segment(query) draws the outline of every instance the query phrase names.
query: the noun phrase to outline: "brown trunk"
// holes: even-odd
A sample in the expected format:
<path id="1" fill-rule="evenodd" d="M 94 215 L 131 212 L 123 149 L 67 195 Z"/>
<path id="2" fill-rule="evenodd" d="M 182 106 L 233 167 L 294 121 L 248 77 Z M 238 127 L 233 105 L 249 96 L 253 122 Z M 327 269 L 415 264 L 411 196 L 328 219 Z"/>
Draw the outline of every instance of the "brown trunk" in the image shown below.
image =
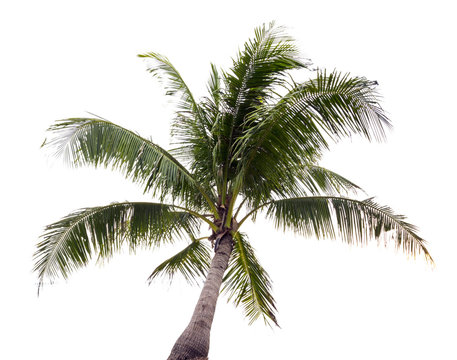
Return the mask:
<path id="1" fill-rule="evenodd" d="M 213 321 L 216 305 L 224 273 L 228 265 L 233 246 L 231 234 L 227 233 L 222 238 L 213 258 L 209 272 L 193 314 L 189 324 L 174 345 L 168 360 L 202 360 L 207 359 L 209 348 L 211 326 Z"/>

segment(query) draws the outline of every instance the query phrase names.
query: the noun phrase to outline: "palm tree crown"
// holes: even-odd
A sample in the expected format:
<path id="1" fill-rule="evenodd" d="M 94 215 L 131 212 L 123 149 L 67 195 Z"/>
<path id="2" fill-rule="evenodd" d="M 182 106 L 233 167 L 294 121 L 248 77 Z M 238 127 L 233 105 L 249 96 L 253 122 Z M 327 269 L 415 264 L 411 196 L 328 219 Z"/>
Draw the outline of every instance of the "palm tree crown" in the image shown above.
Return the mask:
<path id="1" fill-rule="evenodd" d="M 146 138 L 101 118 L 72 118 L 58 121 L 49 129 L 54 135 L 46 146 L 51 146 L 73 166 L 91 165 L 109 167 L 120 171 L 159 202 L 126 202 L 79 210 L 48 226 L 35 254 L 36 266 L 41 286 L 43 279 L 69 275 L 73 270 L 87 264 L 92 257 L 107 258 L 127 243 L 132 249 L 142 246 L 152 247 L 178 239 L 189 239 L 188 245 L 156 268 L 150 276 L 150 280 L 161 274 L 171 276 L 181 272 L 189 282 L 206 276 L 211 267 L 211 245 L 216 252 L 224 239 L 229 238 L 227 271 L 222 275 L 222 288 L 236 305 L 240 305 L 251 322 L 259 318 L 277 324 L 275 303 L 268 274 L 260 264 L 245 234 L 239 231 L 245 221 L 262 213 L 280 229 L 289 229 L 307 236 L 339 238 L 349 243 L 363 243 L 370 239 L 391 238 L 398 248 L 413 256 L 421 252 L 432 262 L 423 239 L 416 234 L 416 229 L 388 207 L 379 205 L 370 199 L 364 201 L 348 198 L 348 194 L 361 189 L 354 183 L 335 173 L 318 165 L 321 156 L 331 143 L 352 135 L 360 135 L 370 140 L 382 140 L 390 123 L 380 106 L 375 82 L 334 71 L 313 70 L 311 79 L 297 84 L 290 75 L 292 71 L 309 69 L 309 64 L 301 59 L 293 40 L 284 34 L 284 30 L 271 24 L 256 29 L 254 37 L 246 43 L 234 60 L 232 68 L 225 73 L 212 64 L 206 97 L 195 99 L 182 77 L 166 57 L 152 52 L 139 55 L 150 63 L 148 71 L 163 82 L 167 94 L 177 99 L 177 110 L 172 121 L 172 133 L 176 146 L 169 152 Z M 200 224 L 210 225 L 211 234 L 200 234 Z"/>

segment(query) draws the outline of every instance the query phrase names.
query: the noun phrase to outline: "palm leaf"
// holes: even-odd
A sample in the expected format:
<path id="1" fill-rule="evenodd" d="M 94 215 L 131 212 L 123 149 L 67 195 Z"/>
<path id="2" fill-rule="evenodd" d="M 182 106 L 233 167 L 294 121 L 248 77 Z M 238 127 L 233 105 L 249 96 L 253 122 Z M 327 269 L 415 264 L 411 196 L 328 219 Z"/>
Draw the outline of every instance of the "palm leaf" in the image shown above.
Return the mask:
<path id="1" fill-rule="evenodd" d="M 143 54 L 139 54 L 138 57 L 144 58 L 152 61 L 152 63 L 147 70 L 155 77 L 161 81 L 164 86 L 166 91 L 166 95 L 173 96 L 178 96 L 180 100 L 178 106 L 179 111 L 194 113 L 198 111 L 198 105 L 194 98 L 194 96 L 178 71 L 166 57 L 157 53 L 151 52 Z"/>
<path id="2" fill-rule="evenodd" d="M 56 147 L 56 155 L 62 155 L 70 165 L 77 166 L 91 164 L 97 166 L 111 167 L 122 171 L 125 175 L 135 181 L 143 184 L 145 192 L 151 191 L 153 195 L 158 195 L 162 201 L 168 194 L 174 199 L 182 200 L 188 207 L 201 208 L 210 206 L 213 202 L 211 198 L 211 189 L 203 189 L 190 172 L 170 154 L 162 148 L 149 140 L 145 139 L 134 133 L 108 121 L 100 119 L 80 118 L 73 118 L 59 121 L 49 129 L 56 136 L 46 145 Z"/>
<path id="3" fill-rule="evenodd" d="M 271 97 L 273 87 L 284 84 L 286 71 L 303 68 L 309 65 L 300 61 L 300 54 L 292 39 L 284 34 L 284 28 L 276 27 L 272 23 L 268 26 L 263 26 L 255 29 L 255 37 L 251 40 L 245 43 L 244 48 L 233 62 L 233 66 L 230 73 L 225 73 L 225 81 L 227 90 L 227 94 L 225 100 L 227 104 L 232 110 L 235 124 L 242 120 L 246 114 L 254 109 L 256 105 L 261 104 L 266 101 Z"/>
<path id="4" fill-rule="evenodd" d="M 356 193 L 359 191 L 363 191 L 360 187 L 344 177 L 330 170 L 320 166 L 314 165 L 306 165 L 301 168 L 297 177 L 297 179 L 302 183 L 306 190 L 303 192 L 312 195 L 326 194 L 325 195 L 348 193 L 351 192 Z"/>
<path id="5" fill-rule="evenodd" d="M 207 275 L 210 266 L 211 256 L 208 247 L 203 243 L 205 242 L 193 238 L 192 242 L 185 248 L 156 267 L 152 274 L 147 278 L 150 284 L 154 279 L 160 275 L 167 276 L 171 281 L 176 273 L 181 273 L 189 283 L 197 282 L 198 279 Z"/>
<path id="6" fill-rule="evenodd" d="M 329 74 L 325 71 L 318 70 L 316 78 L 300 84 L 294 84 L 287 94 L 269 108 L 260 109 L 256 117 L 262 117 L 260 127 L 264 128 L 257 137 L 261 143 L 266 140 L 268 135 L 276 130 L 276 125 L 285 126 L 296 126 L 297 135 L 305 136 L 302 140 L 309 140 L 309 134 L 316 136 L 314 144 L 326 146 L 326 136 L 334 140 L 354 134 L 362 135 L 368 139 L 384 140 L 385 136 L 385 128 L 390 128 L 391 124 L 379 103 L 380 98 L 375 89 L 377 81 L 370 81 L 363 77 L 352 77 L 348 74 L 343 74 L 336 71 Z"/>
<path id="7" fill-rule="evenodd" d="M 222 291 L 228 294 L 228 300 L 233 300 L 235 306 L 242 306 L 246 316 L 249 320 L 251 324 L 260 317 L 263 318 L 266 324 L 272 322 L 279 327 L 275 315 L 276 310 L 275 301 L 271 293 L 271 282 L 268 274 L 259 263 L 255 255 L 254 250 L 249 243 L 241 233 L 237 233 L 234 237 L 234 246 L 227 272 L 223 280 L 223 287 Z"/>
<path id="8" fill-rule="evenodd" d="M 277 185 L 282 183 L 284 188 L 292 188 L 297 184 L 291 170 L 310 164 L 314 164 L 328 146 L 329 139 L 336 141 L 343 137 L 358 133 L 369 139 L 382 139 L 384 135 L 384 128 L 389 127 L 390 123 L 379 105 L 379 99 L 374 88 L 375 83 L 359 77 L 351 77 L 334 72 L 328 75 L 324 72 L 318 72 L 317 78 L 301 84 L 295 84 L 293 88 L 273 105 L 260 106 L 244 121 L 244 134 L 237 139 L 235 158 L 239 159 L 238 163 L 237 176 L 243 179 L 238 182 L 243 185 L 241 191 L 251 199 L 257 192 L 256 188 L 262 183 L 274 185 L 264 189 L 263 200 L 269 197 L 269 190 L 273 191 Z M 284 197 L 294 196 L 292 192 L 281 191 L 275 194 Z"/>
<path id="9" fill-rule="evenodd" d="M 245 118 L 259 106 L 269 101 L 273 96 L 275 87 L 285 85 L 285 74 L 290 70 L 303 68 L 308 65 L 302 62 L 298 51 L 291 38 L 284 34 L 283 28 L 277 27 L 272 23 L 268 26 L 263 26 L 255 29 L 255 38 L 245 43 L 244 48 L 233 62 L 232 70 L 224 74 L 225 91 L 224 96 L 224 115 L 219 123 L 218 134 L 219 147 L 217 156 L 223 161 L 219 165 L 223 167 L 225 182 L 229 181 L 232 176 L 232 169 L 237 160 L 234 154 L 234 147 L 236 140 L 243 132 Z"/>
<path id="10" fill-rule="evenodd" d="M 310 115 L 316 123 L 332 137 L 350 136 L 352 134 L 360 134 L 369 139 L 383 140 L 385 136 L 384 127 L 392 127 L 379 103 L 379 96 L 375 90 L 376 81 L 370 81 L 362 77 L 351 77 L 347 74 L 342 74 L 336 71 L 329 74 L 325 71 L 318 71 L 316 79 L 306 82 L 291 91 L 290 98 L 295 98 L 299 101 L 295 105 Z"/>
<path id="11" fill-rule="evenodd" d="M 172 122 L 172 129 L 171 133 L 173 138 L 178 147 L 172 151 L 173 155 L 190 165 L 193 172 L 200 175 L 204 174 L 208 174 L 212 175 L 213 171 L 208 165 L 212 165 L 212 154 L 211 150 L 214 145 L 210 133 L 213 121 L 213 117 L 209 116 L 205 116 L 205 111 L 195 99 L 189 88 L 177 70 L 166 57 L 156 53 L 151 52 L 149 53 L 138 55 L 154 62 L 148 67 L 148 71 L 164 83 L 166 91 L 166 95 L 170 95 L 178 98 L 177 110 L 174 118 Z M 216 68 L 212 65 L 212 76 L 210 86 L 218 86 L 220 82 L 217 73 Z M 211 96 L 218 96 L 217 91 L 213 91 Z M 206 177 L 201 177 L 200 181 L 205 181 Z M 210 180 L 206 179 L 208 188 Z"/>
<path id="12" fill-rule="evenodd" d="M 95 254 L 101 259 L 110 258 L 114 252 L 119 250 L 125 242 L 128 242 L 130 249 L 134 250 L 139 246 L 157 246 L 164 242 L 171 242 L 176 237 L 181 237 L 190 234 L 194 235 L 199 230 L 199 220 L 188 213 L 174 210 L 173 206 L 154 203 L 140 203 L 123 202 L 98 207 L 81 209 L 46 227 L 43 239 L 37 246 L 37 250 L 34 256 L 35 260 L 34 270 L 38 272 L 39 278 L 39 289 L 47 276 L 51 281 L 60 274 L 66 279 L 70 272 L 87 264 Z"/>
<path id="13" fill-rule="evenodd" d="M 223 94 L 221 81 L 221 77 L 217 68 L 215 64 L 211 64 L 211 69 L 210 78 L 207 85 L 207 90 L 210 96 L 211 101 L 214 108 L 215 109 L 219 109 Z"/>
<path id="14" fill-rule="evenodd" d="M 348 243 L 365 244 L 371 239 L 384 240 L 393 240 L 397 248 L 414 257 L 419 253 L 423 253 L 427 261 L 434 262 L 425 246 L 426 241 L 417 235 L 415 226 L 406 222 L 404 216 L 395 214 L 389 207 L 380 205 L 369 199 L 362 201 L 339 197 L 317 196 L 315 197 L 295 198 L 273 201 L 267 204 L 267 217 L 274 219 L 277 228 L 290 229 L 307 236 L 339 238 Z"/>

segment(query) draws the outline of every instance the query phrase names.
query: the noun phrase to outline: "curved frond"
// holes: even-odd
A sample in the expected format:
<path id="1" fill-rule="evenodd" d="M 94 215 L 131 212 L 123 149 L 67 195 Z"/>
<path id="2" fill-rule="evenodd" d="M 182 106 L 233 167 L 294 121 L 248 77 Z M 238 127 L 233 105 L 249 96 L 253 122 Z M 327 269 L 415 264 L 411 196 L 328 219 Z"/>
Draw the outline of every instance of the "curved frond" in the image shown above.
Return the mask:
<path id="1" fill-rule="evenodd" d="M 294 69 L 306 68 L 309 65 L 300 61 L 300 54 L 292 39 L 284 34 L 284 28 L 277 27 L 272 23 L 268 26 L 264 25 L 255 29 L 255 37 L 244 44 L 244 48 L 233 62 L 233 66 L 230 73 L 225 73 L 225 80 L 227 91 L 225 100 L 227 104 L 232 110 L 235 124 L 242 120 L 250 112 L 257 106 L 268 100 L 273 95 L 272 88 L 285 83 L 285 75 L 287 71 Z"/>
<path id="2" fill-rule="evenodd" d="M 225 90 L 224 95 L 224 115 L 218 125 L 218 152 L 217 157 L 222 161 L 218 165 L 223 168 L 223 177 L 226 184 L 233 175 L 237 160 L 234 155 L 236 139 L 243 134 L 246 119 L 257 107 L 267 103 L 273 96 L 277 87 L 285 84 L 286 75 L 289 70 L 304 68 L 308 65 L 300 60 L 300 54 L 292 39 L 284 34 L 283 28 L 274 26 L 273 22 L 268 26 L 263 26 L 255 29 L 255 34 L 254 38 L 245 43 L 243 49 L 233 61 L 232 71 L 224 73 Z"/>
<path id="3" fill-rule="evenodd" d="M 334 71 L 328 75 L 326 71 L 319 70 L 315 79 L 312 79 L 301 84 L 295 84 L 286 95 L 270 108 L 261 109 L 256 116 L 264 118 L 260 120 L 263 129 L 257 137 L 261 143 L 267 139 L 269 134 L 277 130 L 277 126 L 293 126 L 297 128 L 297 135 L 301 135 L 302 139 L 309 141 L 309 134 L 316 136 L 315 145 L 326 146 L 326 137 L 336 141 L 342 137 L 347 137 L 353 135 L 361 135 L 370 140 L 383 140 L 385 136 L 385 129 L 392 127 L 390 122 L 379 103 L 380 98 L 375 89 L 377 81 L 370 81 L 363 77 L 352 77 L 348 74 L 344 74 Z"/>
<path id="4" fill-rule="evenodd" d="M 160 275 L 167 276 L 171 281 L 176 273 L 181 273 L 189 283 L 197 283 L 197 279 L 204 277 L 207 275 L 210 265 L 211 259 L 209 248 L 204 242 L 193 238 L 192 242 L 185 248 L 156 267 L 152 273 L 148 278 L 149 284 L 157 277 Z"/>
<path id="5" fill-rule="evenodd" d="M 214 120 L 213 114 L 207 116 L 205 109 L 195 99 L 189 88 L 179 73 L 167 58 L 156 53 L 150 52 L 139 56 L 153 61 L 153 64 L 147 70 L 160 79 L 164 83 L 167 95 L 177 96 L 179 99 L 175 116 L 172 122 L 172 129 L 171 134 L 176 144 L 180 146 L 172 151 L 173 155 L 191 166 L 192 172 L 199 175 L 200 181 L 205 182 L 208 188 L 211 186 L 211 175 L 213 175 L 212 164 L 212 150 L 214 143 L 211 134 L 211 130 Z M 212 64 L 212 76 L 209 86 L 220 86 L 220 81 L 216 68 Z M 211 95 L 216 99 L 221 96 L 219 90 L 211 89 Z"/>
<path id="6" fill-rule="evenodd" d="M 55 136 L 47 145 L 56 147 L 56 154 L 63 155 L 68 163 L 73 166 L 88 165 L 103 166 L 121 170 L 125 175 L 134 181 L 144 184 L 144 192 L 151 191 L 153 195 L 158 195 L 162 201 L 169 194 L 173 200 L 178 199 L 182 201 L 189 207 L 199 208 L 206 207 L 213 203 L 211 189 L 204 189 L 188 170 L 167 151 L 150 141 L 134 133 L 108 121 L 100 119 L 82 118 L 73 118 L 59 121 L 49 129 Z"/>
<path id="7" fill-rule="evenodd" d="M 355 193 L 359 191 L 363 191 L 360 187 L 344 177 L 332 171 L 320 166 L 314 165 L 307 165 L 302 167 L 301 171 L 297 177 L 297 178 L 303 185 L 308 193 L 312 195 L 318 195 L 322 194 L 329 195 L 347 193 L 351 192 Z"/>
<path id="8" fill-rule="evenodd" d="M 123 202 L 98 207 L 81 209 L 46 227 L 45 232 L 42 236 L 43 240 L 37 245 L 37 250 L 34 255 L 35 261 L 34 270 L 38 272 L 40 288 L 46 276 L 51 280 L 60 275 L 67 279 L 68 274 L 74 270 L 87 264 L 94 255 L 101 259 L 110 258 L 114 252 L 118 251 L 126 241 L 133 251 L 139 246 L 157 246 L 164 242 L 171 242 L 175 238 L 197 233 L 199 228 L 199 219 L 188 213 L 174 210 L 173 206 L 154 203 Z"/>
<path id="9" fill-rule="evenodd" d="M 426 242 L 416 234 L 416 227 L 406 222 L 404 216 L 395 214 L 389 207 L 380 205 L 369 199 L 362 201 L 338 197 L 315 196 L 317 197 L 294 198 L 274 201 L 267 204 L 267 217 L 275 220 L 276 226 L 284 229 L 290 229 L 307 236 L 340 238 L 347 243 L 364 244 L 373 239 L 394 241 L 397 248 L 414 257 L 419 253 L 423 253 L 427 261 L 434 262 L 425 246 Z"/>
<path id="10" fill-rule="evenodd" d="M 255 255 L 254 250 L 242 234 L 238 232 L 234 237 L 234 246 L 227 272 L 223 280 L 223 287 L 222 291 L 228 294 L 228 301 L 233 300 L 235 306 L 242 306 L 245 314 L 251 324 L 260 317 L 263 318 L 266 324 L 273 323 L 279 327 L 275 315 L 276 310 L 275 301 L 271 293 L 271 284 L 270 277 L 260 264 Z"/>
<path id="11" fill-rule="evenodd" d="M 296 98 L 296 106 L 300 109 L 305 110 L 320 127 L 325 130 L 328 135 L 335 139 L 353 134 L 360 134 L 368 139 L 383 140 L 385 136 L 385 128 L 392 127 L 390 122 L 379 104 L 379 96 L 375 89 L 377 81 L 370 81 L 363 77 L 352 77 L 348 74 L 342 74 L 336 71 L 329 74 L 325 71 L 318 71 L 316 78 L 300 85 L 289 94 L 289 99 Z"/>
<path id="12" fill-rule="evenodd" d="M 148 71 L 162 82 L 166 91 L 166 95 L 174 96 L 178 96 L 180 100 L 178 103 L 178 107 L 179 111 L 190 112 L 198 112 L 198 105 L 191 91 L 177 70 L 165 56 L 153 52 L 149 52 L 144 54 L 139 54 L 138 57 L 144 58 L 152 60 L 152 65 L 147 68 Z"/>
<path id="13" fill-rule="evenodd" d="M 239 159 L 237 172 L 239 177 L 243 177 L 243 193 L 251 197 L 259 183 L 280 183 L 282 178 L 289 180 L 285 184 L 295 185 L 294 176 L 288 175 L 300 164 L 314 164 L 324 150 L 328 148 L 328 141 L 359 134 L 369 139 L 384 139 L 384 129 L 390 127 L 390 123 L 379 104 L 379 98 L 374 88 L 376 83 L 360 77 L 352 77 L 335 72 L 329 74 L 319 71 L 316 79 L 295 86 L 274 105 L 261 106 L 247 118 L 243 136 L 238 137 L 236 157 Z M 268 193 L 264 197 L 266 201 Z"/>

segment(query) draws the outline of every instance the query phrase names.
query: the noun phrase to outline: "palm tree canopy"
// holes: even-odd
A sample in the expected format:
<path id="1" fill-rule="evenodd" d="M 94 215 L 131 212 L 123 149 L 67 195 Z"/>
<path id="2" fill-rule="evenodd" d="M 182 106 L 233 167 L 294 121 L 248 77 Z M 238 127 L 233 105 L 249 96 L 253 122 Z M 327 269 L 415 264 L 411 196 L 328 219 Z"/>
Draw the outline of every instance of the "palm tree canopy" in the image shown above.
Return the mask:
<path id="1" fill-rule="evenodd" d="M 245 234 L 238 231 L 244 222 L 262 213 L 280 229 L 290 229 L 306 236 L 338 238 L 349 243 L 362 244 L 371 239 L 390 239 L 408 255 L 424 254 L 427 260 L 433 261 L 416 229 L 388 207 L 376 204 L 373 199 L 357 200 L 347 197 L 362 190 L 348 179 L 318 165 L 319 159 L 332 142 L 355 135 L 378 141 L 384 139 L 386 130 L 391 125 L 380 105 L 375 82 L 362 77 L 322 70 L 309 70 L 309 63 L 302 60 L 293 40 L 284 34 L 284 29 L 270 24 L 256 29 L 254 36 L 237 55 L 230 70 L 222 71 L 212 64 L 207 86 L 208 96 L 196 99 L 180 74 L 166 57 L 152 52 L 138 55 L 149 62 L 148 71 L 162 82 L 167 95 L 176 98 L 177 109 L 172 122 L 172 135 L 176 146 L 169 152 L 148 139 L 101 118 L 72 118 L 58 121 L 49 129 L 53 136 L 47 143 L 72 166 L 88 165 L 109 167 L 120 171 L 129 179 L 139 184 L 145 193 L 157 198 L 159 203 L 115 203 L 101 207 L 81 209 L 48 226 L 35 254 L 35 270 L 39 273 L 40 287 L 46 277 L 51 279 L 59 275 L 67 276 L 71 271 L 86 264 L 94 255 L 100 259 L 108 257 L 125 244 L 132 248 L 140 246 L 152 247 L 186 237 L 189 243 L 174 256 L 166 260 L 155 269 L 149 279 L 162 275 L 171 277 L 180 272 L 190 283 L 205 275 L 210 264 L 209 240 L 214 244 L 227 232 L 232 233 L 234 244 L 233 251 L 222 289 L 237 306 L 241 305 L 250 321 L 262 318 L 268 323 L 277 323 L 275 301 L 272 295 L 270 278 L 259 262 Z M 298 70 L 310 72 L 310 80 L 298 83 L 292 79 L 291 73 Z M 198 238 L 202 222 L 211 227 L 211 236 Z M 245 210 L 243 217 L 239 216 L 241 208 Z"/>

